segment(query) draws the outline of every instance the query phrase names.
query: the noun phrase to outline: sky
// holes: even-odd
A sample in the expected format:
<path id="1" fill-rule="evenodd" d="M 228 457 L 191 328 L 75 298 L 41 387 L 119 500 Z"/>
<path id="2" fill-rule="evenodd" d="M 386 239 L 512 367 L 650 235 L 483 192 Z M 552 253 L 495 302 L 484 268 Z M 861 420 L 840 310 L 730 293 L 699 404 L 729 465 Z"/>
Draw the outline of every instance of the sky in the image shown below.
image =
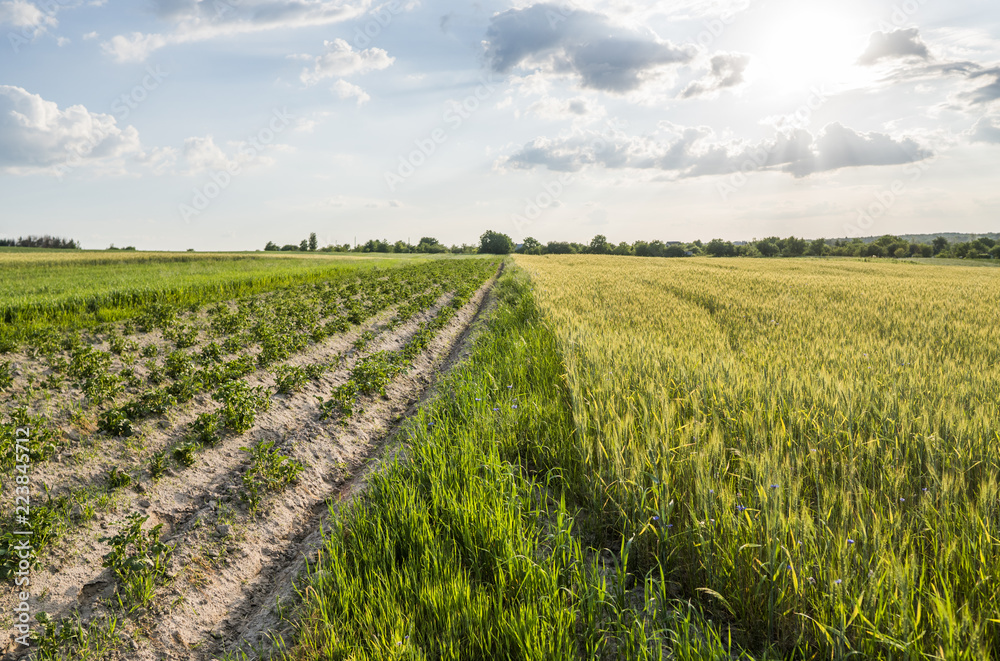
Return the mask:
<path id="1" fill-rule="evenodd" d="M 733 0 L 645 2 L 612 0 L 536 3 L 528 1 L 328 0 L 0 0 L 0 237 L 47 234 L 78 239 L 86 249 L 131 245 L 144 250 L 255 250 L 267 242 L 296 243 L 315 231 L 321 245 L 433 237 L 447 244 L 474 243 L 488 228 L 521 239 L 581 241 L 602 233 L 611 241 L 747 240 L 774 235 L 811 238 L 913 233 L 1000 231 L 1000 8 L 996 0 Z"/>

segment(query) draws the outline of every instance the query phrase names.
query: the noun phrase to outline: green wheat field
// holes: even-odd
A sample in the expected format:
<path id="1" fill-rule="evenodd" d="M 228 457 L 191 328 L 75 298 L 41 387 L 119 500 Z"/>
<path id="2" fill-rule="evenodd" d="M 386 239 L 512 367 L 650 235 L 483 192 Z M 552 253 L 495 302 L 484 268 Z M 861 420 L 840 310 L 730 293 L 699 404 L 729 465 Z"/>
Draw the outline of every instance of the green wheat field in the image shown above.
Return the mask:
<path id="1" fill-rule="evenodd" d="M 59 438 L 60 425 L 92 420 L 93 439 L 116 438 L 165 407 L 183 406 L 185 387 L 212 395 L 223 407 L 197 424 L 201 436 L 250 429 L 274 392 L 238 384 L 255 369 L 271 369 L 296 352 L 397 305 L 397 327 L 424 309 L 428 317 L 398 351 L 365 354 L 318 406 L 324 419 L 348 418 L 407 370 L 475 291 L 500 273 L 472 330 L 470 353 L 436 381 L 431 394 L 403 424 L 399 451 L 370 474 L 353 500 L 331 511 L 320 551 L 296 580 L 295 599 L 282 610 L 283 627 L 261 649 L 228 651 L 217 658 L 470 660 L 515 659 L 816 659 L 981 660 L 1000 657 L 1000 270 L 886 260 L 693 258 L 681 260 L 583 255 L 486 258 L 281 257 L 216 254 L 57 255 L 42 252 L 0 254 L 0 348 L 11 355 L 50 356 L 51 371 L 95 368 L 79 378 L 96 392 L 71 416 L 41 414 L 47 380 L 1 405 L 0 417 L 13 426 L 27 416 Z M 120 584 L 117 623 L 47 622 L 36 632 L 37 658 L 125 658 L 121 631 L 144 626 L 170 578 L 156 566 L 170 556 L 141 525 L 123 529 L 110 566 Z M 121 326 L 156 327 L 161 316 L 208 310 L 220 341 L 235 333 L 260 350 L 242 369 L 236 341 L 228 373 L 177 367 L 185 357 L 153 356 L 150 369 L 177 370 L 153 395 L 114 370 L 128 366 L 92 357 Z M 294 492 L 300 465 L 269 447 L 256 447 L 251 462 L 261 494 L 240 517 Z M 77 524 L 67 504 L 51 506 L 50 549 Z M 293 387 L 333 367 L 278 368 L 278 389 Z M 219 304 L 270 296 L 241 322 Z M 164 338 L 196 332 L 167 319 Z M 9 374 L 9 358 L 0 354 L 0 376 Z M 15 473 L 4 463 L 5 486 Z"/>

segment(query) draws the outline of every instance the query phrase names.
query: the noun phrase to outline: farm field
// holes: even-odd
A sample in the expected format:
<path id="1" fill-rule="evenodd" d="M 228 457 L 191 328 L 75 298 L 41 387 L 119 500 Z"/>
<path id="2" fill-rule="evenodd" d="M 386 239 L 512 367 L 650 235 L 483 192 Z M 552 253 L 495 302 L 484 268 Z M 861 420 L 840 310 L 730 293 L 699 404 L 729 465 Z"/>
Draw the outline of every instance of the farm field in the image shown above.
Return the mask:
<path id="1" fill-rule="evenodd" d="M 500 263 L 494 259 L 194 259 L 173 256 L 94 263 L 75 260 L 62 281 L 69 295 L 103 300 L 96 314 L 53 301 L 36 291 L 19 304 L 50 312 L 28 324 L 8 323 L 8 343 L 0 360 L 0 481 L 1 487 L 0 578 L 11 587 L 2 597 L 4 631 L 15 632 L 18 587 L 30 586 L 29 608 L 37 618 L 33 658 L 210 658 L 233 639 L 259 645 L 271 607 L 291 595 L 290 575 L 317 542 L 316 528 L 330 501 L 355 488 L 366 465 L 380 456 L 399 421 L 446 364 L 478 308 Z M 33 279 L 0 261 L 4 275 L 35 286 L 53 271 L 38 252 L 26 266 Z M 109 275 L 107 280 L 86 280 L 92 270 Z M 14 650 L 14 636 L 3 639 L 4 653 Z"/>
<path id="2" fill-rule="evenodd" d="M 187 659 L 982 659 L 1000 656 L 1000 534 L 1000 326 L 1000 270 L 848 259 L 649 259 L 603 256 L 515 256 L 494 280 L 496 258 L 331 262 L 326 271 L 290 274 L 305 279 L 204 302 L 128 304 L 117 322 L 53 316 L 0 357 L 3 525 L 0 570 L 9 583 L 16 577 L 16 478 L 27 464 L 32 488 L 33 610 L 51 613 L 36 642 L 36 659 Z M 27 463 L 19 457 L 16 427 L 32 427 Z"/>
<path id="3" fill-rule="evenodd" d="M 280 646 L 284 658 L 600 659 L 985 659 L 1000 656 L 997 577 L 1000 573 L 1000 414 L 999 278 L 995 270 L 839 260 L 670 260 L 585 256 L 517 257 L 500 281 L 490 325 L 479 336 L 469 361 L 449 375 L 407 430 L 409 456 L 371 477 L 368 491 L 334 517 L 322 554 L 299 588 L 303 599 Z"/>
<path id="4" fill-rule="evenodd" d="M 364 256 L 312 253 L 180 253 L 31 250 L 0 248 L 0 345 L 25 338 L 30 332 L 51 324 L 67 327 L 122 320 L 138 314 L 148 303 L 157 302 L 178 306 L 199 305 L 285 286 L 321 280 L 340 272 L 378 265 L 384 267 L 427 260 L 424 256 Z"/>
<path id="5" fill-rule="evenodd" d="M 566 364 L 576 426 L 589 478 L 584 496 L 601 509 L 604 527 L 632 541 L 635 567 L 640 574 L 663 572 L 685 597 L 695 599 L 747 647 L 783 656 L 841 658 L 855 651 L 863 658 L 988 658 L 1000 654 L 1000 628 L 996 605 L 1000 596 L 1000 492 L 996 476 L 1000 467 L 1000 279 L 994 270 L 881 263 L 729 260 L 627 263 L 617 258 L 517 259 L 532 277 L 541 312 L 551 321 Z"/>

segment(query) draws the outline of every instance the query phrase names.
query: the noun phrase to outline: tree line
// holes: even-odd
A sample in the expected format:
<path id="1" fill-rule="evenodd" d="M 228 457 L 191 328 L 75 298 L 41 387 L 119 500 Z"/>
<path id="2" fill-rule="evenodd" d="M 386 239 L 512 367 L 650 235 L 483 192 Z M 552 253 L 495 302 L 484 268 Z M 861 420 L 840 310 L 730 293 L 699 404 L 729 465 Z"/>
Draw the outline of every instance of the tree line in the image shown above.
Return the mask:
<path id="1" fill-rule="evenodd" d="M 80 249 L 80 243 L 72 239 L 44 235 L 42 236 L 35 236 L 19 237 L 16 239 L 6 239 L 0 238 L 0 247 L 24 247 L 37 248 L 60 249 Z"/>
<path id="2" fill-rule="evenodd" d="M 373 239 L 353 247 L 349 244 L 333 244 L 319 248 L 316 233 L 310 233 L 309 237 L 296 244 L 286 244 L 281 246 L 269 240 L 263 250 L 268 251 L 332 252 L 379 253 L 412 253 L 435 254 L 442 253 L 465 254 L 476 254 L 479 250 L 479 246 L 464 244 L 460 245 L 446 246 L 433 237 L 422 237 L 417 244 L 401 241 L 377 240 Z"/>
<path id="3" fill-rule="evenodd" d="M 1000 258 L 1000 242 L 986 236 L 966 242 L 950 242 L 947 238 L 939 236 L 929 243 L 909 241 L 889 234 L 869 242 L 859 239 L 820 239 L 809 240 L 793 236 L 782 238 L 774 236 L 747 242 L 736 242 L 714 239 L 706 243 L 699 240 L 688 243 L 657 240 L 613 243 L 603 235 L 597 235 L 587 244 L 572 242 L 551 241 L 544 244 L 530 236 L 520 244 L 515 244 L 507 234 L 488 230 L 481 236 L 479 245 L 445 246 L 432 237 L 424 237 L 415 245 L 405 241 L 371 240 L 353 247 L 348 244 L 318 247 L 315 232 L 298 244 L 279 245 L 268 241 L 265 251 L 302 251 L 379 253 L 527 254 L 532 255 L 561 254 L 601 254 L 646 257 L 677 257 L 702 256 L 725 257 L 800 257 L 804 256 L 881 257 L 905 258 L 922 257 L 985 259 Z"/>
<path id="4" fill-rule="evenodd" d="M 889 234 L 867 243 L 860 238 L 827 240 L 823 238 L 808 240 L 793 236 L 785 238 L 769 237 L 748 242 L 733 242 L 715 238 L 707 243 L 698 240 L 690 243 L 654 241 L 621 242 L 617 244 L 609 242 L 604 235 L 597 235 L 587 244 L 567 242 L 550 242 L 543 244 L 531 237 L 526 238 L 514 251 L 523 254 L 608 254 L 628 256 L 669 257 L 702 256 L 727 257 L 797 257 L 806 256 L 889 257 L 899 258 L 916 257 L 964 258 L 983 259 L 1000 258 L 1000 242 L 987 237 L 981 237 L 971 241 L 950 243 L 945 237 L 937 237 L 930 243 L 911 242 Z"/>

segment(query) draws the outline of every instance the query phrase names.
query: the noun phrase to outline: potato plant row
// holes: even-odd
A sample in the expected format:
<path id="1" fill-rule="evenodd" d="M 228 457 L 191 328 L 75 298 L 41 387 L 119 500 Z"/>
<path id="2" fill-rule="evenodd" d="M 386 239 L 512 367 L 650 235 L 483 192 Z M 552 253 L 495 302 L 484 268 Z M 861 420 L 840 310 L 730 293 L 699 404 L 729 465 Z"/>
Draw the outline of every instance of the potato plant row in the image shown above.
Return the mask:
<path id="1" fill-rule="evenodd" d="M 31 458 L 36 470 L 49 459 L 79 450 L 85 436 L 92 449 L 113 448 L 118 444 L 141 443 L 152 428 L 170 426 L 170 420 L 195 398 L 210 397 L 219 407 L 196 417 L 183 434 L 184 441 L 153 453 L 148 462 L 149 475 L 155 479 L 169 469 L 172 460 L 181 466 L 192 465 L 197 450 L 214 445 L 226 434 L 241 435 L 253 427 L 256 415 L 271 405 L 272 389 L 248 383 L 246 378 L 262 370 L 273 371 L 277 393 L 287 393 L 341 365 L 342 355 L 331 363 L 297 366 L 279 364 L 316 343 L 342 333 L 396 306 L 388 327 L 395 328 L 448 293 L 454 293 L 453 302 L 465 298 L 496 270 L 496 261 L 456 260 L 413 264 L 395 268 L 366 270 L 361 277 L 345 277 L 278 290 L 214 305 L 205 310 L 152 303 L 136 319 L 87 333 L 49 328 L 31 336 L 25 352 L 0 361 L 0 388 L 6 388 L 13 403 L 0 410 L 0 466 L 4 488 L 9 488 L 11 447 L 17 426 L 31 425 L 33 438 Z M 114 465 L 100 486 L 47 485 L 47 499 L 33 504 L 30 521 L 36 553 L 41 553 L 73 525 L 88 518 L 117 490 L 134 485 L 134 469 Z M 260 494 L 293 480 L 297 468 L 272 449 L 247 448 L 259 472 L 245 479 L 249 510 L 257 508 Z M 7 579 L 14 564 L 7 552 L 16 541 L 8 533 L 0 539 L 0 578 Z M 354 345 L 358 352 L 374 337 L 364 333 Z"/>

